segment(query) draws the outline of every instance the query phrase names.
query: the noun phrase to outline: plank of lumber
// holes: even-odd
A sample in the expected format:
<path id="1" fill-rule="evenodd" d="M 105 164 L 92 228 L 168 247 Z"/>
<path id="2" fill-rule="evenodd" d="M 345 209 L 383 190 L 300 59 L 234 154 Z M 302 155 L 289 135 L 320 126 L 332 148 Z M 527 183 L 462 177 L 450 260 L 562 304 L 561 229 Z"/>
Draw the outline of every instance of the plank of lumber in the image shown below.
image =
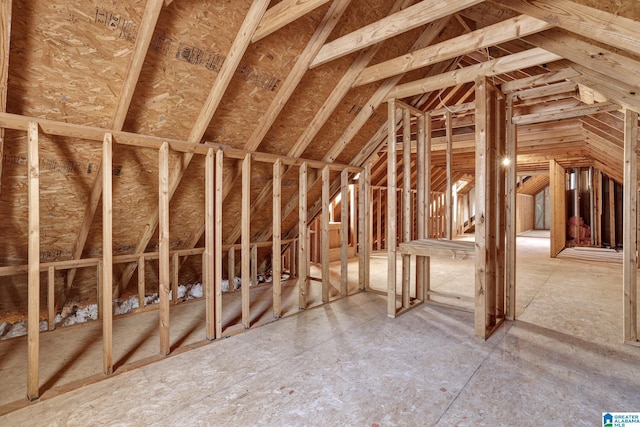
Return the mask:
<path id="1" fill-rule="evenodd" d="M 251 273 L 250 269 L 251 253 L 250 244 L 251 240 L 250 229 L 251 220 L 250 213 L 251 198 L 250 192 L 251 188 L 251 157 L 248 153 L 242 163 L 242 195 L 241 208 L 242 206 L 241 219 L 242 228 L 241 243 L 242 247 L 241 252 L 241 278 L 242 280 L 241 289 L 242 324 L 246 330 L 250 327 L 250 289 Z"/>
<path id="2" fill-rule="evenodd" d="M 491 60 L 450 72 L 399 85 L 389 92 L 388 98 L 404 98 L 465 83 L 472 82 L 478 75 L 493 76 L 506 73 L 555 61 L 562 59 L 562 57 L 548 52 L 540 48 L 534 48 L 529 50 Z"/>
<path id="3" fill-rule="evenodd" d="M 39 193 L 40 177 L 38 143 L 38 124 L 30 121 L 28 135 L 27 169 L 28 183 L 28 227 L 29 231 L 28 238 L 28 315 L 27 338 L 27 401 L 33 401 L 39 399 L 39 349 L 40 345 L 39 334 L 40 296 L 40 226 L 39 203 Z"/>
<path id="4" fill-rule="evenodd" d="M 6 112 L 7 98 L 8 78 L 10 50 L 11 30 L 12 1 L 0 1 L 0 90 L 0 112 Z M 0 159 L 4 159 L 4 128 L 0 128 Z M 2 178 L 3 162 L 0 162 L 0 194 L 2 189 Z"/>
<path id="5" fill-rule="evenodd" d="M 214 178 L 215 193 L 214 224 L 214 276 L 215 310 L 214 308 L 215 334 L 216 339 L 222 338 L 222 253 L 224 249 L 222 244 L 223 220 L 222 204 L 224 183 L 223 176 L 223 170 L 224 156 L 223 151 L 219 150 L 215 153 Z M 229 285 L 234 281 L 229 280 Z"/>
<path id="6" fill-rule="evenodd" d="M 525 41 L 578 64 L 600 73 L 605 74 L 619 81 L 640 89 L 640 84 L 635 76 L 640 66 L 640 62 L 597 45 L 581 40 L 570 34 L 555 29 L 524 37 Z"/>
<path id="7" fill-rule="evenodd" d="M 516 316 L 516 240 L 517 229 L 516 218 L 517 177 L 516 173 L 517 165 L 517 134 L 516 125 L 512 123 L 513 111 L 513 96 L 507 96 L 506 113 L 506 157 L 509 161 L 506 171 L 506 215 L 505 222 L 506 234 L 505 249 L 506 253 L 505 274 L 506 279 L 505 292 L 505 299 L 506 303 L 505 312 L 505 316 L 511 320 L 515 320 Z M 549 180 L 547 176 L 546 182 L 548 186 Z"/>
<path id="8" fill-rule="evenodd" d="M 388 184 L 387 195 L 387 234 L 386 238 L 388 263 L 387 273 L 387 315 L 390 317 L 396 317 L 396 273 L 397 263 L 396 259 L 397 245 L 397 197 L 396 184 L 397 180 L 396 173 L 397 166 L 396 139 L 396 132 L 397 114 L 396 110 L 395 99 L 388 100 L 388 140 L 387 169 L 387 180 Z"/>
<path id="9" fill-rule="evenodd" d="M 637 279 L 637 249 L 638 245 L 637 230 L 637 204 L 638 186 L 637 182 L 638 152 L 638 113 L 628 109 L 625 111 L 624 130 L 624 155 L 623 214 L 623 278 L 624 300 L 623 308 L 624 338 L 625 342 L 637 342 L 638 340 Z"/>
<path id="10" fill-rule="evenodd" d="M 206 307 L 205 312 L 206 336 L 207 340 L 212 340 L 216 338 L 215 325 L 215 275 L 214 252 L 217 248 L 215 246 L 215 157 L 213 149 L 209 149 L 205 159 L 205 251 L 203 261 L 203 267 L 205 302 Z"/>
<path id="11" fill-rule="evenodd" d="M 636 54 L 640 53 L 640 40 L 637 36 L 640 32 L 640 22 L 604 11 L 596 9 L 568 0 L 495 0 L 494 3 L 517 12 L 529 15 L 548 22 L 554 25 L 589 38 Z"/>
<path id="12" fill-rule="evenodd" d="M 252 44 L 271 34 L 326 3 L 330 0 L 284 0 L 269 8 L 264 15 L 253 36 Z"/>
<path id="13" fill-rule="evenodd" d="M 506 94 L 531 88 L 537 86 L 547 85 L 559 82 L 575 77 L 580 76 L 580 72 L 572 68 L 565 68 L 558 70 L 532 76 L 503 83 L 500 86 L 501 91 Z"/>
<path id="14" fill-rule="evenodd" d="M 616 111 L 621 109 L 620 105 L 612 102 L 604 102 L 588 105 L 582 105 L 570 108 L 563 108 L 556 110 L 551 110 L 540 113 L 537 113 L 513 117 L 512 122 L 518 125 L 549 122 L 580 117 L 597 113 L 611 111 Z"/>
<path id="15" fill-rule="evenodd" d="M 445 2 L 434 0 L 424 0 L 414 5 L 330 42 L 323 46 L 311 64 L 311 69 L 366 47 L 383 41 L 410 30 L 442 18 L 447 17 L 456 12 L 465 8 L 481 2 L 481 0 L 457 0 Z"/>
<path id="16" fill-rule="evenodd" d="M 322 273 L 322 303 L 329 303 L 330 274 L 329 263 L 329 252 L 330 248 L 329 239 L 329 224 L 330 216 L 329 212 L 330 196 L 330 170 L 326 167 L 322 169 L 322 202 L 321 225 L 321 251 Z"/>
<path id="17" fill-rule="evenodd" d="M 398 253 L 424 256 L 445 255 L 454 255 L 455 258 L 459 254 L 466 258 L 471 258 L 475 257 L 475 242 L 471 241 L 434 239 L 429 238 L 419 239 L 399 243 L 398 248 Z"/>
<path id="18" fill-rule="evenodd" d="M 273 221 L 272 226 L 273 232 L 272 243 L 273 241 L 272 252 L 272 273 L 273 313 L 274 317 L 279 318 L 282 314 L 282 291 L 281 287 L 282 271 L 282 244 L 281 246 L 282 212 L 281 190 L 282 186 L 282 161 L 277 161 L 273 166 L 273 177 L 272 181 L 273 185 Z"/>
<path id="19" fill-rule="evenodd" d="M 538 19 L 525 15 L 521 15 L 487 27 L 436 44 L 383 62 L 369 67 L 362 71 L 353 86 L 359 86 L 430 65 L 488 47 L 551 28 L 552 25 Z"/>
<path id="20" fill-rule="evenodd" d="M 102 295 L 102 304 L 100 311 L 102 315 L 103 337 L 103 374 L 110 375 L 113 371 L 113 324 L 112 301 L 111 297 L 113 281 L 113 206 L 112 173 L 107 173 L 99 177 L 103 182 L 102 201 L 102 207 L 103 251 L 101 275 Z M 106 132 L 103 143 L 103 162 L 109 172 L 112 168 L 113 148 L 112 134 Z"/>
<path id="21" fill-rule="evenodd" d="M 341 283 L 340 292 L 341 296 L 348 296 L 348 254 L 349 232 L 349 190 L 348 181 L 349 175 L 346 170 L 341 172 L 341 190 L 340 209 L 341 207 L 340 218 L 341 226 L 340 231 L 341 253 Z"/>
<path id="22" fill-rule="evenodd" d="M 158 230 L 159 244 L 159 319 L 160 355 L 168 355 L 170 352 L 170 306 L 169 301 L 170 283 L 171 279 L 170 274 L 170 261 L 169 220 L 169 147 L 166 142 L 159 151 L 159 173 L 158 182 L 159 188 L 158 215 L 159 232 Z"/>
<path id="23" fill-rule="evenodd" d="M 307 261 L 308 255 L 307 251 L 308 243 L 307 210 L 307 190 L 308 186 L 307 167 L 306 163 L 299 168 L 299 184 L 298 207 L 298 276 L 299 298 L 299 309 L 302 310 L 306 309 L 307 301 L 307 289 L 309 281 L 308 276 L 308 265 Z"/>

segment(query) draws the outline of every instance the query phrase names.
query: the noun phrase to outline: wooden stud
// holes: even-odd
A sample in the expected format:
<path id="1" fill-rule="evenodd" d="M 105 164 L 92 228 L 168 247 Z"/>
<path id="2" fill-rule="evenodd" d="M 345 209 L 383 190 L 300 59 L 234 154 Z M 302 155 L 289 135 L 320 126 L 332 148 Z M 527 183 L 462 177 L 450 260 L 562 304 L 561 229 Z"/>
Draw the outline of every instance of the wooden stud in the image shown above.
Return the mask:
<path id="1" fill-rule="evenodd" d="M 387 236 L 386 240 L 388 259 L 388 264 L 387 315 L 390 317 L 396 317 L 396 270 L 397 236 L 396 232 L 397 228 L 397 199 L 396 184 L 397 180 L 396 167 L 397 158 L 396 139 L 396 108 L 394 99 L 388 100 L 388 112 L 387 173 Z"/>
<path id="2" fill-rule="evenodd" d="M 341 173 L 341 189 L 340 218 L 341 226 L 340 230 L 341 250 L 341 283 L 340 292 L 341 296 L 348 296 L 348 257 L 349 235 L 349 188 L 348 181 L 349 175 L 348 171 L 344 170 Z"/>
<path id="3" fill-rule="evenodd" d="M 11 30 L 12 0 L 0 2 L 0 91 L 0 112 L 6 112 L 7 102 L 7 96 L 9 69 Z M 0 159 L 4 159 L 4 137 L 5 129 L 0 127 Z M 2 178 L 3 162 L 0 162 L 0 192 L 1 190 Z"/>
<path id="4" fill-rule="evenodd" d="M 487 299 L 488 289 L 490 285 L 487 281 L 487 273 L 490 249 L 488 239 L 489 229 L 492 219 L 490 201 L 491 184 L 488 156 L 490 156 L 490 125 L 488 105 L 489 90 L 487 86 L 488 82 L 486 77 L 477 77 L 476 82 L 476 164 L 475 173 L 477 185 L 476 190 L 475 265 L 475 336 L 482 339 L 487 339 L 487 331 L 490 327 Z"/>
<path id="5" fill-rule="evenodd" d="M 505 199 L 506 191 L 506 174 L 505 167 L 503 162 L 506 155 L 506 112 L 505 98 L 499 94 L 494 94 L 494 99 L 495 110 L 494 121 L 496 153 L 493 158 L 496 184 L 495 187 L 495 199 L 494 206 L 497 221 L 494 234 L 495 236 L 495 270 L 496 282 L 495 313 L 496 319 L 504 319 L 505 305 L 505 253 L 506 229 L 505 225 L 506 221 Z"/>
<path id="6" fill-rule="evenodd" d="M 402 140 L 403 150 L 403 177 L 402 200 L 402 230 L 403 232 L 402 239 L 405 243 L 411 240 L 412 227 L 411 194 L 411 113 L 409 109 L 403 107 L 403 118 L 402 122 L 403 130 L 403 136 Z M 403 261 L 402 264 L 402 307 L 408 310 L 410 302 L 410 255 L 402 254 Z"/>
<path id="7" fill-rule="evenodd" d="M 257 274 L 258 265 L 257 260 L 257 245 L 253 244 L 255 245 L 251 245 L 251 251 L 250 268 L 251 276 L 250 285 L 253 286 L 257 286 L 258 283 Z"/>
<path id="8" fill-rule="evenodd" d="M 47 307 L 48 313 L 48 330 L 51 331 L 55 329 L 55 316 L 56 312 L 55 307 L 55 267 L 51 265 L 48 269 Z"/>
<path id="9" fill-rule="evenodd" d="M 141 308 L 145 306 L 146 289 L 145 276 L 145 257 L 142 253 L 138 259 L 137 275 L 138 282 L 137 289 L 138 293 L 138 297 L 139 307 Z"/>
<path id="10" fill-rule="evenodd" d="M 505 263 L 505 304 L 505 317 L 511 320 L 515 320 L 516 316 L 516 239 L 517 231 L 516 227 L 517 191 L 516 183 L 517 177 L 516 173 L 517 165 L 517 138 L 516 125 L 512 124 L 513 108 L 513 97 L 508 95 L 506 107 L 506 122 L 507 126 L 506 139 L 506 157 L 508 160 L 506 184 L 506 203 L 505 232 L 506 236 L 505 247 L 506 258 Z"/>
<path id="11" fill-rule="evenodd" d="M 420 114 L 417 119 L 418 126 L 417 137 L 417 157 L 416 162 L 417 176 L 416 180 L 417 200 L 417 207 L 416 211 L 417 221 L 417 239 L 423 239 L 427 238 L 426 230 L 427 230 L 428 199 L 426 179 L 428 172 L 426 169 L 427 158 L 426 147 L 426 125 L 425 114 Z M 425 301 L 425 281 L 429 279 L 426 276 L 426 265 L 427 259 L 424 257 L 416 257 L 416 298 L 421 301 Z"/>
<path id="12" fill-rule="evenodd" d="M 308 267 L 306 263 L 308 256 L 308 236 L 307 213 L 307 188 L 308 184 L 307 177 L 307 164 L 305 163 L 299 168 L 299 192 L 298 233 L 299 231 L 297 264 L 298 270 L 299 302 L 299 309 L 302 310 L 306 309 L 307 302 L 308 274 Z"/>
<path id="13" fill-rule="evenodd" d="M 330 274 L 330 262 L 329 255 L 330 251 L 329 234 L 330 183 L 330 172 L 328 167 L 322 168 L 322 203 L 321 226 L 321 247 L 322 275 L 322 299 L 323 303 L 329 303 Z"/>
<path id="14" fill-rule="evenodd" d="M 103 219 L 103 252 L 101 274 L 102 303 L 100 309 L 102 314 L 103 330 L 103 374 L 110 375 L 113 371 L 113 351 L 112 347 L 113 335 L 112 291 L 113 287 L 113 206 L 112 173 L 102 173 L 103 189 L 102 193 Z M 103 157 L 102 162 L 105 166 L 107 171 L 112 171 L 113 145 L 112 135 L 106 132 L 103 143 Z"/>
<path id="15" fill-rule="evenodd" d="M 215 161 L 213 149 L 210 148 L 205 158 L 205 250 L 203 260 L 203 271 L 205 291 L 205 310 L 206 338 L 213 341 L 216 337 L 215 324 L 215 284 L 214 273 L 215 273 L 214 262 L 215 251 L 219 248 L 215 248 Z"/>
<path id="16" fill-rule="evenodd" d="M 550 257 L 555 258 L 560 251 L 565 248 L 566 240 L 566 208 L 565 185 L 565 170 L 554 160 L 549 160 L 550 191 L 550 210 L 551 214 L 550 245 Z M 476 216 L 476 224 L 477 222 L 477 214 Z"/>
<path id="17" fill-rule="evenodd" d="M 38 145 L 38 123 L 30 121 L 28 135 L 28 157 L 27 161 L 28 173 L 28 195 L 29 205 L 28 219 L 29 226 L 28 251 L 28 334 L 27 398 L 28 402 L 39 399 L 39 323 L 40 301 L 40 276 L 39 253 L 40 236 L 39 197 L 39 185 L 40 179 Z"/>
<path id="18" fill-rule="evenodd" d="M 371 164 L 369 163 L 364 168 L 362 175 L 364 178 L 363 186 L 364 184 L 364 210 L 363 214 L 364 224 L 363 223 L 365 240 L 363 258 L 363 290 L 368 290 L 370 283 L 370 260 L 371 250 L 372 230 L 371 225 L 372 221 L 371 200 Z"/>
<path id="19" fill-rule="evenodd" d="M 638 113 L 626 108 L 624 123 L 624 171 L 623 198 L 624 202 L 623 223 L 623 277 L 624 299 L 623 310 L 624 342 L 638 342 L 637 284 L 637 250 L 638 246 L 637 229 L 637 196 L 638 192 L 637 177 L 638 161 L 637 157 L 638 139 Z"/>
<path id="20" fill-rule="evenodd" d="M 241 243 L 242 247 L 241 252 L 241 277 L 242 281 L 241 288 L 242 310 L 242 324 L 246 330 L 250 327 L 250 307 L 251 253 L 250 243 L 251 239 L 250 232 L 250 211 L 251 199 L 250 195 L 251 185 L 251 155 L 247 154 L 242 163 L 242 209 L 241 218 L 242 228 Z"/>
<path id="21" fill-rule="evenodd" d="M 222 338 L 222 257 L 223 247 L 222 243 L 223 221 L 222 223 L 223 215 L 222 206 L 224 182 L 223 177 L 224 151 L 219 150 L 215 153 L 214 184 L 215 182 L 214 219 L 214 254 L 213 258 L 214 272 L 214 291 L 215 295 L 214 299 L 215 338 Z M 233 287 L 231 279 L 228 284 Z"/>
<path id="22" fill-rule="evenodd" d="M 451 240 L 453 236 L 452 229 L 453 231 L 453 206 L 452 189 L 453 185 L 452 178 L 452 143 L 453 139 L 452 116 L 448 109 L 445 114 L 446 138 L 446 182 L 445 205 L 445 237 L 447 240 Z"/>
<path id="23" fill-rule="evenodd" d="M 616 231 L 615 224 L 616 226 L 615 215 L 615 183 L 613 179 L 609 178 L 608 182 L 609 184 L 609 221 L 610 239 L 610 243 L 611 247 L 615 249 L 617 247 L 616 236 Z"/>
<path id="24" fill-rule="evenodd" d="M 282 161 L 277 161 L 273 166 L 273 206 L 272 259 L 272 281 L 273 303 L 273 316 L 279 319 L 282 315 L 282 298 L 281 294 L 282 262 L 281 228 L 282 212 L 281 192 L 282 184 Z"/>
<path id="25" fill-rule="evenodd" d="M 382 189 L 377 187 L 376 192 L 376 237 L 377 245 L 376 249 L 380 252 L 383 248 L 382 241 L 382 232 L 383 234 L 382 225 Z"/>
<path id="26" fill-rule="evenodd" d="M 234 290 L 235 284 L 234 285 L 235 277 L 235 250 L 232 246 L 228 252 L 228 271 L 229 289 L 230 291 Z"/>
<path id="27" fill-rule="evenodd" d="M 170 255 L 169 226 L 169 147 L 168 143 L 164 143 L 159 151 L 159 205 L 158 209 L 159 215 L 159 250 L 160 254 L 159 259 L 159 317 L 160 355 L 168 355 L 170 352 L 170 304 L 169 300 L 170 284 L 171 279 L 170 274 L 170 268 L 171 262 Z"/>
<path id="28" fill-rule="evenodd" d="M 174 253 L 171 258 L 172 259 L 171 270 L 171 284 L 172 300 L 174 304 L 178 304 L 179 284 L 179 253 Z"/>

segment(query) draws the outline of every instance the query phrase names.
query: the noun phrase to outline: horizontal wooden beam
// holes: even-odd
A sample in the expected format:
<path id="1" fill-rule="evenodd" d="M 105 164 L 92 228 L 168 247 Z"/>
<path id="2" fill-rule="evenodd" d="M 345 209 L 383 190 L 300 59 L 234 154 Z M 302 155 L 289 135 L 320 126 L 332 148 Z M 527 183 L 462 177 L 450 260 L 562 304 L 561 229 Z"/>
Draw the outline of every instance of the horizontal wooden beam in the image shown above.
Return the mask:
<path id="1" fill-rule="evenodd" d="M 135 146 L 144 148 L 159 149 L 165 141 L 173 151 L 206 155 L 209 149 L 225 151 L 225 157 L 240 160 L 244 158 L 247 154 L 251 154 L 253 161 L 269 163 L 274 163 L 280 158 L 285 165 L 299 166 L 304 163 L 315 169 L 321 169 L 328 165 L 331 170 L 340 171 L 346 169 L 353 173 L 361 172 L 362 168 L 354 166 L 278 155 L 274 154 L 243 150 L 209 142 L 201 143 L 190 142 L 122 131 L 116 131 L 98 127 L 59 122 L 51 120 L 39 119 L 8 113 L 0 113 L 0 127 L 18 130 L 27 131 L 29 122 L 36 121 L 40 127 L 41 133 L 46 134 L 102 142 L 105 133 L 112 133 L 114 142 L 121 145 Z"/>
<path id="2" fill-rule="evenodd" d="M 310 68 L 316 67 L 366 47 L 386 40 L 400 34 L 449 15 L 463 9 L 482 2 L 482 0 L 452 0 L 444 2 L 439 0 L 424 0 L 399 12 L 395 13 L 324 45 L 311 64 Z"/>
<path id="3" fill-rule="evenodd" d="M 503 83 L 500 86 L 501 91 L 506 94 L 531 88 L 538 86 L 550 84 L 558 82 L 575 77 L 580 76 L 580 72 L 572 68 L 566 68 L 556 71 L 551 71 L 546 73 L 511 81 Z"/>
<path id="4" fill-rule="evenodd" d="M 493 76 L 556 61 L 563 58 L 539 48 L 536 48 L 506 56 L 438 75 L 415 81 L 399 85 L 390 92 L 388 98 L 395 98 L 399 99 L 430 92 L 464 83 L 473 82 L 478 75 Z"/>
<path id="5" fill-rule="evenodd" d="M 613 111 L 621 109 L 620 105 L 609 102 L 600 103 L 580 106 L 568 109 L 562 109 L 558 110 L 513 117 L 512 120 L 513 124 L 527 124 L 548 122 L 572 118 L 580 117 L 601 112 Z"/>
<path id="6" fill-rule="evenodd" d="M 522 15 L 504 21 L 436 44 L 369 67 L 362 71 L 353 86 L 359 86 L 430 65 L 445 60 L 457 57 L 474 51 L 492 46 L 551 28 L 552 25 L 530 16 Z"/>

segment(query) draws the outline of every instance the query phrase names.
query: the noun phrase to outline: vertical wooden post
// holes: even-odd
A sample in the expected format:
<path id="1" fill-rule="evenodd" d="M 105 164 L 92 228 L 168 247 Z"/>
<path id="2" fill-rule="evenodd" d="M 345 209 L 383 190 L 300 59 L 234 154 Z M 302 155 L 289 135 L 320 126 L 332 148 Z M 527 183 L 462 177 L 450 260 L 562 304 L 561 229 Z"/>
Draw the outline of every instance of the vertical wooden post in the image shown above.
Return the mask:
<path id="1" fill-rule="evenodd" d="M 329 241 L 329 228 L 330 180 L 330 174 L 329 167 L 325 166 L 322 170 L 321 174 L 322 180 L 322 201 L 321 224 L 321 250 L 322 272 L 322 303 L 329 303 L 330 272 L 329 265 L 329 252 L 330 248 Z"/>
<path id="2" fill-rule="evenodd" d="M 27 400 L 32 401 L 39 399 L 39 323 L 40 301 L 40 273 L 39 250 L 40 239 L 39 226 L 39 182 L 40 175 L 39 168 L 38 139 L 39 127 L 36 122 L 29 122 L 28 133 L 28 195 L 29 211 L 28 216 L 29 220 L 28 255 L 28 353 L 27 380 Z"/>
<path id="3" fill-rule="evenodd" d="M 417 117 L 417 151 L 416 158 L 417 179 L 416 177 L 417 205 L 416 211 L 417 219 L 417 239 L 426 239 L 428 204 L 428 197 L 426 193 L 426 177 L 429 173 L 426 169 L 426 160 L 425 115 L 422 114 Z M 416 298 L 421 301 L 425 301 L 425 282 L 426 264 L 427 258 L 421 256 L 416 258 Z"/>
<path id="4" fill-rule="evenodd" d="M 215 304 L 214 314 L 215 322 L 215 338 L 222 338 L 222 291 L 223 235 L 222 237 L 223 217 L 222 207 L 223 199 L 223 187 L 224 183 L 223 178 L 224 155 L 222 150 L 216 150 L 215 159 L 214 177 L 215 185 L 214 232 L 214 282 Z M 230 281 L 230 286 L 232 286 L 232 281 Z"/>
<path id="5" fill-rule="evenodd" d="M 273 313 L 274 317 L 278 318 L 282 316 L 281 307 L 281 282 L 282 272 L 281 224 L 282 210 L 281 195 L 282 173 L 282 160 L 278 159 L 273 166 L 273 223 L 272 227 L 273 231 L 272 256 L 272 271 Z"/>
<path id="6" fill-rule="evenodd" d="M 551 216 L 550 241 L 550 257 L 555 258 L 560 251 L 565 247 L 566 241 L 566 221 L 565 170 L 554 160 L 549 160 L 550 191 L 550 208 Z"/>
<path id="7" fill-rule="evenodd" d="M 377 250 L 380 251 L 383 249 L 382 240 L 382 188 L 377 188 L 376 193 L 376 230 Z"/>
<path id="8" fill-rule="evenodd" d="M 146 291 L 145 276 L 145 258 L 144 254 L 141 254 L 138 259 L 137 276 L 138 281 L 137 282 L 137 287 L 138 299 L 139 307 L 145 307 L 145 295 Z"/>
<path id="9" fill-rule="evenodd" d="M 257 286 L 258 282 L 257 275 L 257 270 L 258 266 L 257 261 L 257 245 L 253 244 L 251 247 L 250 271 L 251 276 L 250 285 L 255 286 Z"/>
<path id="10" fill-rule="evenodd" d="M 241 238 L 241 276 L 242 280 L 241 289 L 242 311 L 242 323 L 246 330 L 250 327 L 250 263 L 251 255 L 250 242 L 251 238 L 250 233 L 250 195 L 251 173 L 251 155 L 247 154 L 242 162 L 242 201 L 241 224 L 242 233 Z"/>
<path id="11" fill-rule="evenodd" d="M 235 250 L 232 246 L 228 252 L 228 271 L 229 289 L 230 291 L 234 290 L 235 284 L 234 285 L 235 277 Z"/>
<path id="12" fill-rule="evenodd" d="M 505 305 L 505 252 L 506 230 L 505 226 L 506 222 L 505 202 L 506 196 L 506 169 L 503 163 L 506 155 L 506 138 L 505 99 L 503 95 L 496 90 L 492 99 L 495 113 L 494 118 L 494 137 L 496 148 L 494 158 L 495 184 L 495 194 L 494 207 L 497 222 L 495 226 L 495 232 L 493 233 L 495 241 L 495 286 L 496 290 L 495 295 L 495 316 L 499 319 L 504 319 Z"/>
<path id="13" fill-rule="evenodd" d="M 610 243 L 611 247 L 615 249 L 617 246 L 616 238 L 615 203 L 615 183 L 613 179 L 609 178 L 608 182 L 609 184 L 609 196 L 608 200 L 609 206 L 609 221 L 610 239 Z"/>
<path id="14" fill-rule="evenodd" d="M 102 292 L 102 305 L 100 309 L 102 313 L 103 331 L 103 371 L 106 376 L 113 372 L 113 353 L 112 349 L 113 329 L 112 301 L 113 283 L 113 246 L 112 242 L 113 218 L 112 172 L 113 145 L 112 136 L 109 132 L 104 135 L 103 148 L 103 171 L 102 175 L 103 185 L 102 197 L 103 217 L 103 253 L 101 274 Z"/>
<path id="15" fill-rule="evenodd" d="M 402 142 L 403 150 L 403 161 L 402 216 L 403 230 L 402 239 L 405 243 L 411 240 L 412 228 L 411 179 L 411 111 L 407 108 L 403 108 L 403 118 L 402 122 L 403 128 L 403 138 Z M 402 303 L 402 307 L 406 309 L 410 306 L 410 255 L 402 254 L 402 290 L 401 295 Z"/>
<path id="16" fill-rule="evenodd" d="M 638 122 L 638 113 L 626 108 L 624 124 L 624 183 L 623 187 L 624 195 L 623 232 L 623 277 L 624 299 L 623 310 L 624 342 L 638 342 L 637 289 L 637 198 L 637 170 L 638 162 L 637 158 Z"/>
<path id="17" fill-rule="evenodd" d="M 506 208 L 505 229 L 506 235 L 505 250 L 506 254 L 505 267 L 505 286 L 506 290 L 505 301 L 505 317 L 511 320 L 515 320 L 516 316 L 516 214 L 517 203 L 516 200 L 517 194 L 516 181 L 517 177 L 516 173 L 517 167 L 517 140 L 516 125 L 512 124 L 513 110 L 513 98 L 508 95 L 506 107 L 506 157 L 509 162 L 507 166 L 506 191 Z"/>
<path id="18" fill-rule="evenodd" d="M 179 279 L 179 255 L 176 251 L 171 258 L 171 281 L 172 285 L 171 289 L 172 295 L 172 300 L 174 304 L 178 303 Z"/>
<path id="19" fill-rule="evenodd" d="M 388 137 L 387 144 L 388 148 L 387 153 L 387 236 L 386 240 L 388 257 L 388 266 L 387 313 L 389 317 L 396 317 L 396 283 L 397 223 L 397 175 L 396 170 L 397 166 L 396 129 L 396 110 L 395 99 L 388 100 Z"/>
<path id="20" fill-rule="evenodd" d="M 341 172 L 341 192 L 340 217 L 341 227 L 340 231 L 341 247 L 341 285 L 340 290 L 341 296 L 348 296 L 348 255 L 349 233 L 349 193 L 348 180 L 349 174 L 346 169 Z"/>
<path id="21" fill-rule="evenodd" d="M 165 141 L 162 145 L 159 151 L 159 317 L 160 351 L 160 355 L 168 355 L 170 351 L 170 306 L 169 302 L 170 282 L 170 262 L 169 220 L 169 145 Z"/>
<path id="22" fill-rule="evenodd" d="M 48 321 L 48 330 L 51 331 L 55 329 L 55 279 L 55 267 L 51 266 L 48 269 L 48 286 L 47 299 Z"/>
<path id="23" fill-rule="evenodd" d="M 370 283 L 370 259 L 372 247 L 372 216 L 371 203 L 372 199 L 371 188 L 371 163 L 367 163 L 364 167 L 363 173 L 364 177 L 364 186 L 365 190 L 364 195 L 364 211 L 363 215 L 364 221 L 365 238 L 366 244 L 364 245 L 363 262 L 364 275 L 363 276 L 363 282 L 364 290 L 369 289 Z"/>
<path id="24" fill-rule="evenodd" d="M 447 240 L 451 240 L 453 236 L 452 230 L 453 228 L 453 209 L 452 188 L 453 184 L 452 179 L 452 141 L 453 137 L 452 132 L 452 119 L 451 112 L 447 110 L 445 114 L 446 134 L 446 182 L 445 205 L 445 237 Z"/>
<path id="25" fill-rule="evenodd" d="M 216 337 L 215 328 L 215 300 L 214 269 L 215 235 L 215 164 L 214 151 L 211 147 L 207 152 L 205 159 L 205 249 L 203 261 L 203 270 L 205 290 L 205 310 L 206 338 L 213 341 Z"/>
<path id="26" fill-rule="evenodd" d="M 103 299 L 104 289 L 103 282 L 104 284 L 103 275 L 103 260 L 99 259 L 96 266 L 97 290 L 97 300 L 98 320 L 101 321 L 103 320 Z"/>
<path id="27" fill-rule="evenodd" d="M 488 337 L 496 324 L 495 313 L 495 228 L 496 224 L 495 209 L 495 142 L 496 138 L 494 117 L 495 111 L 495 106 L 486 76 L 476 78 L 476 186 L 475 269 L 475 333 L 477 337 L 484 339 Z"/>
<path id="28" fill-rule="evenodd" d="M 306 309 L 307 302 L 308 274 L 308 265 L 307 261 L 308 257 L 307 249 L 308 241 L 307 210 L 307 188 L 308 184 L 307 177 L 308 170 L 307 163 L 303 163 L 300 167 L 299 172 L 299 220 L 298 227 L 299 231 L 297 264 L 298 268 L 299 305 L 300 310 Z"/>

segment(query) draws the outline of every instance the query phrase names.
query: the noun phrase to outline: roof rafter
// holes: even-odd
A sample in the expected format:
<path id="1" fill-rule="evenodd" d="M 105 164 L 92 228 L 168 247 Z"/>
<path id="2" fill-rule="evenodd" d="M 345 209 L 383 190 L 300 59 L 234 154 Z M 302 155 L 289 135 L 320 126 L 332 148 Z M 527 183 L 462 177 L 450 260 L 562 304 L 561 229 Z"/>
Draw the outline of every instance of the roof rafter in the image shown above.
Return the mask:
<path id="1" fill-rule="evenodd" d="M 424 0 L 401 11 L 366 26 L 358 30 L 334 40 L 323 47 L 311 64 L 311 68 L 321 65 L 371 45 L 377 43 L 441 18 L 448 17 L 453 13 L 468 7 L 482 2 L 482 0 L 457 0 L 444 2 L 436 0 Z"/>
<path id="2" fill-rule="evenodd" d="M 411 53 L 406 54 L 373 66 L 366 68 L 357 79 L 355 86 L 359 86 L 426 66 L 438 62 L 466 54 L 470 52 L 548 29 L 553 26 L 543 21 L 523 14 L 502 22 L 459 36 Z"/>
<path id="3" fill-rule="evenodd" d="M 218 74 L 203 106 L 188 137 L 188 142 L 200 142 L 248 46 L 252 36 L 267 8 L 270 0 L 261 0 L 253 2 L 239 30 L 227 56 Z M 170 175 L 169 192 L 169 199 L 172 198 L 193 157 L 193 153 L 184 153 L 176 163 Z M 143 253 L 153 235 L 158 224 L 159 216 L 159 208 L 156 206 L 147 222 L 142 236 L 135 249 L 135 253 Z M 125 268 L 114 292 L 115 297 L 119 296 L 120 292 L 125 289 L 137 267 L 137 263 L 131 263 Z"/>
<path id="4" fill-rule="evenodd" d="M 7 0 L 0 3 L 0 86 L 0 112 L 6 112 L 7 102 L 7 95 L 9 63 L 11 26 L 12 0 Z M 0 129 L 0 159 L 3 159 L 4 145 L 4 129 Z M 0 161 L 0 193 L 2 189 L 1 185 L 2 169 L 2 161 Z"/>

